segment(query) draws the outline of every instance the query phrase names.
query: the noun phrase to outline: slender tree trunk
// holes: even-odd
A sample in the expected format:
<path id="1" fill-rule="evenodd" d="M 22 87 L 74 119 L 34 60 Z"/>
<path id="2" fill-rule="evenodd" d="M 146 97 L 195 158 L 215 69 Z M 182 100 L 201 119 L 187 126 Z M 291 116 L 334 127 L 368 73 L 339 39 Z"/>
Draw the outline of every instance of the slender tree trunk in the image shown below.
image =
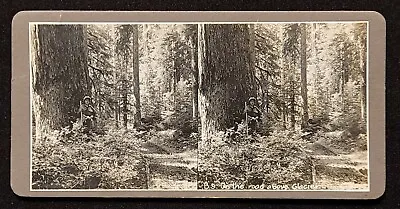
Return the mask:
<path id="1" fill-rule="evenodd" d="M 119 107 L 118 90 L 116 84 L 114 86 L 114 109 L 115 125 L 117 129 L 119 126 L 119 116 L 118 118 L 119 114 L 118 111 Z M 117 80 L 116 71 L 114 68 L 114 82 L 118 81 Z"/>
<path id="2" fill-rule="evenodd" d="M 35 115 L 36 133 L 36 137 L 40 138 L 42 134 L 71 125 L 75 121 L 79 118 L 79 113 L 80 101 L 85 95 L 89 95 L 91 88 L 88 77 L 86 36 L 83 25 L 33 25 L 31 29 L 32 46 L 31 51 L 31 61 L 33 96 L 33 110 Z"/>
<path id="3" fill-rule="evenodd" d="M 296 63 L 291 63 L 295 61 L 291 60 L 289 61 L 289 65 L 288 67 L 290 72 L 289 79 L 289 83 L 290 87 L 288 94 L 289 99 L 288 103 L 290 106 L 290 110 L 288 107 L 288 112 L 290 115 L 290 129 L 293 130 L 295 129 L 296 122 L 295 115 L 295 105 L 296 99 L 295 101 L 296 96 L 295 87 L 295 69 Z"/>
<path id="4" fill-rule="evenodd" d="M 283 85 L 285 82 L 285 77 L 283 71 L 286 69 L 283 67 L 281 69 L 281 95 L 282 117 L 282 126 L 283 130 L 286 130 L 287 126 L 286 128 L 287 114 L 287 96 L 285 86 Z M 282 64 L 281 66 L 283 66 L 283 63 Z"/>
<path id="5" fill-rule="evenodd" d="M 269 90 L 268 86 L 269 88 L 268 81 L 269 78 L 268 74 L 266 74 L 264 80 L 263 78 L 262 84 L 265 89 L 265 92 L 263 92 L 263 101 L 265 101 L 264 104 L 265 110 L 268 114 L 269 110 L 269 98 L 268 100 L 269 96 Z"/>
<path id="6" fill-rule="evenodd" d="M 118 83 L 117 68 L 117 61 L 116 54 L 115 43 L 114 41 L 112 48 L 113 46 L 112 53 L 113 71 L 113 84 L 114 82 L 112 94 L 113 94 L 113 99 L 114 113 L 115 127 L 118 128 L 119 128 L 119 115 L 118 111 L 119 107 L 119 101 L 118 86 L 117 81 Z M 115 30 L 115 26 L 112 26 L 111 28 L 112 32 L 111 33 L 113 38 L 115 39 L 116 34 Z"/>
<path id="7" fill-rule="evenodd" d="M 102 83 L 97 83 L 95 86 L 94 82 L 92 83 L 95 94 L 95 98 L 94 96 L 93 101 L 96 101 L 97 105 L 97 114 L 100 118 L 101 116 L 102 108 L 101 93 L 101 89 L 103 89 Z M 99 58 L 97 61 L 96 59 L 96 65 L 94 66 L 99 66 L 101 65 L 100 60 Z M 90 64 L 93 60 L 89 58 L 90 56 L 88 55 L 88 61 Z M 95 79 L 97 80 L 101 79 L 99 77 L 95 77 L 93 80 Z M 93 55 L 91 56 L 95 56 L 97 55 Z M 95 125 L 97 125 L 96 123 Z"/>
<path id="8" fill-rule="evenodd" d="M 122 87 L 123 105 L 123 125 L 126 129 L 127 128 L 128 118 L 128 82 L 127 77 L 128 69 L 127 71 L 129 61 L 128 58 L 129 57 L 124 57 L 125 61 L 125 64 L 123 72 L 123 83 Z"/>
<path id="9" fill-rule="evenodd" d="M 176 79 L 177 81 L 176 77 L 177 73 L 175 72 L 177 71 L 176 67 L 176 63 L 175 59 L 172 59 L 172 77 L 170 81 L 172 85 L 171 87 L 172 93 L 173 106 L 173 110 L 175 110 L 176 106 L 176 88 L 177 86 Z M 175 51 L 175 43 L 173 40 L 171 50 Z"/>
<path id="10" fill-rule="evenodd" d="M 366 106 L 367 102 L 366 97 L 366 73 L 365 69 L 366 69 L 364 65 L 363 64 L 362 69 L 363 69 L 362 74 L 361 92 L 361 117 L 365 124 L 367 121 L 366 122 L 367 117 L 367 110 Z"/>
<path id="11" fill-rule="evenodd" d="M 118 56 L 123 60 L 120 60 L 122 79 L 121 87 L 122 105 L 123 125 L 126 129 L 128 125 L 128 96 L 132 81 L 128 80 L 130 74 L 128 69 L 130 69 L 130 61 L 132 57 L 131 39 L 132 39 L 134 27 L 130 25 L 123 24 L 118 27 L 118 38 L 116 42 L 116 49 Z"/>
<path id="12" fill-rule="evenodd" d="M 361 90 L 360 94 L 361 110 L 361 118 L 364 123 L 365 125 L 367 121 L 366 120 L 367 115 L 366 110 L 366 67 L 365 62 L 366 64 L 366 55 L 365 44 L 367 43 L 363 43 L 363 39 L 362 39 L 360 40 L 359 41 L 359 50 L 360 62 L 359 66 L 361 71 L 361 87 L 360 85 Z"/>
<path id="13" fill-rule="evenodd" d="M 120 86 L 118 86 L 117 91 L 118 98 L 117 103 L 118 101 L 117 106 L 118 104 L 117 109 L 118 124 L 120 125 L 121 121 L 122 123 L 121 119 L 121 115 L 122 111 L 121 110 L 121 106 L 123 103 L 122 104 L 120 100 L 122 93 L 122 91 Z"/>
<path id="14" fill-rule="evenodd" d="M 296 112 L 295 111 L 295 86 L 295 82 L 293 78 L 292 78 L 291 83 L 290 100 L 290 106 L 291 126 L 291 130 L 295 130 L 296 121 L 295 116 Z M 294 77 L 294 71 L 292 76 L 293 77 Z"/>
<path id="15" fill-rule="evenodd" d="M 255 61 L 256 63 L 255 54 L 255 33 L 254 24 L 250 24 L 249 27 L 249 42 L 250 58 L 249 65 L 250 65 L 249 69 L 251 72 L 255 72 Z M 250 95 L 255 97 L 257 96 L 255 95 Z"/>
<path id="16" fill-rule="evenodd" d="M 201 135 L 203 142 L 210 143 L 210 137 L 218 131 L 224 131 L 226 128 L 234 127 L 235 118 L 241 117 L 243 114 L 244 105 L 249 96 L 255 96 L 256 91 L 254 85 L 254 73 L 250 67 L 251 56 L 250 45 L 249 29 L 247 25 L 218 25 L 199 25 L 198 32 L 199 36 L 198 41 L 199 55 L 198 53 L 199 77 L 199 112 L 201 119 Z"/>
<path id="17" fill-rule="evenodd" d="M 282 119 L 283 117 L 282 122 L 282 126 L 283 130 L 286 130 L 287 111 L 286 104 L 284 101 L 282 105 L 283 106 L 282 109 Z"/>
<path id="18" fill-rule="evenodd" d="M 300 39 L 301 49 L 300 53 L 301 61 L 301 93 L 303 101 L 303 106 L 302 125 L 303 129 L 307 126 L 308 118 L 309 118 L 308 111 L 308 98 L 307 93 L 308 95 L 307 84 L 307 58 L 306 53 L 307 49 L 306 40 L 306 24 L 301 24 L 301 41 Z"/>
<path id="19" fill-rule="evenodd" d="M 344 68 L 345 70 L 344 61 L 344 50 L 342 47 L 340 50 L 340 65 L 341 65 L 339 73 L 340 73 L 340 78 L 339 83 L 340 87 L 341 103 L 342 112 L 344 113 L 345 105 L 345 90 L 344 92 L 345 83 Z"/>
<path id="20" fill-rule="evenodd" d="M 127 128 L 128 118 L 128 114 L 127 101 L 128 103 L 127 98 L 127 93 L 125 87 L 126 89 L 126 84 L 124 84 L 123 87 L 124 88 L 123 91 L 123 107 L 122 112 L 123 120 L 123 124 L 124 128 Z"/>
<path id="21" fill-rule="evenodd" d="M 198 125 L 198 94 L 199 84 L 198 77 L 199 70 L 198 72 L 197 57 L 197 42 L 196 44 L 194 39 L 193 41 L 194 37 L 190 39 L 191 45 L 191 57 L 192 77 L 193 82 L 192 87 L 192 106 L 193 115 L 192 113 L 193 121 L 193 126 L 197 131 Z"/>
<path id="22" fill-rule="evenodd" d="M 281 103 L 282 109 L 281 107 L 282 111 L 282 126 L 283 130 L 286 130 L 286 126 L 287 116 L 288 115 L 287 112 L 287 108 L 286 104 L 287 106 L 286 99 L 286 94 L 287 93 L 283 92 L 282 97 L 282 105 Z"/>
<path id="23" fill-rule="evenodd" d="M 315 115 L 319 115 L 321 114 L 319 106 L 322 105 L 320 99 L 322 95 L 319 95 L 320 90 L 319 81 L 320 78 L 319 73 L 319 67 L 318 63 L 319 61 L 318 57 L 317 40 L 317 24 L 313 22 L 312 26 L 312 30 L 311 35 L 312 39 L 311 44 L 312 42 L 312 63 L 314 67 L 313 70 L 314 71 L 313 88 L 314 89 L 313 94 L 315 101 L 314 107 L 315 105 L 314 111 L 310 111 L 315 117 Z"/>
<path id="24" fill-rule="evenodd" d="M 135 100 L 135 104 L 134 105 L 135 109 L 134 116 L 134 127 L 136 127 L 140 125 L 141 113 L 140 92 L 139 81 L 139 50 L 138 35 L 139 37 L 138 25 L 133 25 L 133 76 L 133 92 Z"/>
<path id="25" fill-rule="evenodd" d="M 283 130 L 286 130 L 287 107 L 286 106 L 286 92 L 284 84 L 285 82 L 284 70 L 285 72 L 284 62 L 282 58 L 280 58 L 280 67 L 281 65 L 280 74 L 280 95 L 282 116 L 282 126 Z"/>

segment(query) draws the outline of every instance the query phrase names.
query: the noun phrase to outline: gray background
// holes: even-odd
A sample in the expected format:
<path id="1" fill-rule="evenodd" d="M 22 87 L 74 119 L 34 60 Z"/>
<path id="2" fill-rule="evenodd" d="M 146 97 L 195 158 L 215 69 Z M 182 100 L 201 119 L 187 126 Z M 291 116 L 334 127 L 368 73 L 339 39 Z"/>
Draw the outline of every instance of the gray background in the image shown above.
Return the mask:
<path id="1" fill-rule="evenodd" d="M 319 1 L 292 1 L 288 0 L 276 1 L 254 1 L 250 2 L 238 1 L 229 2 L 225 1 L 203 1 L 182 3 L 175 1 L 124 1 L 118 0 L 111 3 L 104 1 L 65 1 L 58 3 L 44 0 L 30 1 L 1 2 L 1 10 L 0 14 L 1 26 L 0 52 L 2 56 L 0 60 L 0 160 L 0 184 L 1 188 L 0 195 L 0 208 L 111 208 L 238 208 L 398 208 L 400 204 L 399 198 L 400 188 L 398 173 L 400 171 L 399 156 L 399 100 L 400 81 L 399 67 L 400 29 L 399 12 L 400 2 L 396 1 L 384 0 L 362 1 L 364 0 L 342 1 L 323 0 Z M 239 199 L 233 200 L 211 199 L 98 199 L 88 198 L 84 199 L 78 198 L 22 198 L 13 194 L 10 187 L 10 173 L 11 95 L 11 21 L 14 14 L 21 10 L 28 10 L 31 9 L 79 9 L 118 10 L 376 10 L 385 16 L 387 23 L 387 58 L 386 72 L 387 78 L 386 91 L 387 101 L 386 108 L 388 113 L 386 118 L 387 142 L 387 185 L 385 194 L 377 200 L 359 201 L 310 200 L 247 200 Z"/>

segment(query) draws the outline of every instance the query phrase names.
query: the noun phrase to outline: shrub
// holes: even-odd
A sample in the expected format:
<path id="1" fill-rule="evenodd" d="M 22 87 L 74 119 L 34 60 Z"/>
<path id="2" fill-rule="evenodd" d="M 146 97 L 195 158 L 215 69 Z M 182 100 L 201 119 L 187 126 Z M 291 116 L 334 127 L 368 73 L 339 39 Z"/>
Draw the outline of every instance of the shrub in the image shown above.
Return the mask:
<path id="1" fill-rule="evenodd" d="M 141 142 L 134 132 L 127 132 L 123 130 L 110 130 L 108 134 L 101 137 L 95 134 L 89 135 L 84 134 L 76 127 L 71 129 L 63 129 L 60 131 L 54 131 L 34 141 L 32 153 L 32 188 L 37 189 L 87 189 L 102 188 L 106 189 L 129 188 L 145 188 L 147 184 L 144 159 L 137 149 Z"/>
<path id="2" fill-rule="evenodd" d="M 252 189 L 254 185 L 286 184 L 301 183 L 312 183 L 311 162 L 307 154 L 303 152 L 303 148 L 306 142 L 297 133 L 286 131 L 275 131 L 269 136 L 247 136 L 242 134 L 239 136 L 240 140 L 233 140 L 229 138 L 226 132 L 220 132 L 213 137 L 210 145 L 200 145 L 199 156 L 199 174 L 198 185 L 199 189 L 234 189 L 235 186 L 242 185 L 244 189 Z M 235 185 L 230 187 L 225 185 Z"/>

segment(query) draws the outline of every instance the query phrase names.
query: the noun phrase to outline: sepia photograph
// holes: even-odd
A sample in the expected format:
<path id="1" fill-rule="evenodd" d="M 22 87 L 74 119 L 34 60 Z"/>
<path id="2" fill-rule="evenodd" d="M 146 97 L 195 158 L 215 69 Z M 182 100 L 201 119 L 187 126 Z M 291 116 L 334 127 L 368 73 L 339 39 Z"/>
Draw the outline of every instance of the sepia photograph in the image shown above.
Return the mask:
<path id="1" fill-rule="evenodd" d="M 235 24 L 228 25 L 210 24 L 199 26 L 198 64 L 199 68 L 199 91 L 200 136 L 198 162 L 198 189 L 266 190 L 368 190 L 368 151 L 366 103 L 367 23 L 326 23 L 289 23 Z"/>
<path id="2" fill-rule="evenodd" d="M 170 190 L 181 191 L 216 190 L 331 191 L 370 191 L 368 116 L 368 21 L 343 22 L 313 22 L 181 23 L 30 23 L 29 35 L 31 112 L 30 190 Z"/>

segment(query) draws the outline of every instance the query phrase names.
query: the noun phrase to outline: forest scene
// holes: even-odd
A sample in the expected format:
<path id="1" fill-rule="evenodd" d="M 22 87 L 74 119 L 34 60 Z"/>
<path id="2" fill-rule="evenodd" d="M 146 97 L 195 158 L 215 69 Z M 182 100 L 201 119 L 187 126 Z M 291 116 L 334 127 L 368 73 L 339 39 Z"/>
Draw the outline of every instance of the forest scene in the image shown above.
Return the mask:
<path id="1" fill-rule="evenodd" d="M 31 155 L 32 189 L 76 189 L 227 190 L 368 190 L 367 85 L 367 24 L 362 22 L 324 23 L 304 23 L 208 24 L 34 24 L 30 24 L 30 41 L 32 124 Z"/>

